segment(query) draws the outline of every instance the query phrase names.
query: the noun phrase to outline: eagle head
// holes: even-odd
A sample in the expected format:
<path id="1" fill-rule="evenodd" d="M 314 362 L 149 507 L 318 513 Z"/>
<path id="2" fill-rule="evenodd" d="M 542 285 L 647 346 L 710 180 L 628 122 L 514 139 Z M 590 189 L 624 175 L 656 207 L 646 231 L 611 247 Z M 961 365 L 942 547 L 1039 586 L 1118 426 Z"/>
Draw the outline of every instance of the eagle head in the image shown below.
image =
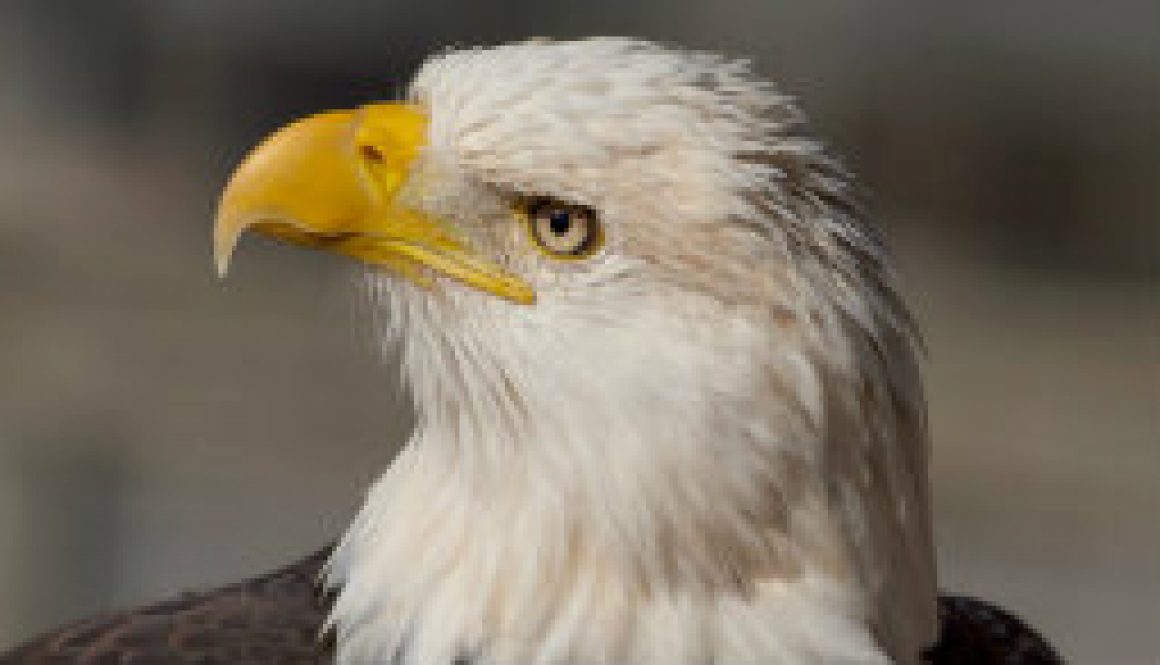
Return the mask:
<path id="1" fill-rule="evenodd" d="M 748 63 L 624 38 L 540 41 L 439 54 L 422 66 L 403 99 L 314 115 L 275 133 L 246 157 L 223 192 L 215 230 L 215 253 L 221 273 L 246 229 L 363 261 L 384 342 L 397 346 L 418 414 L 416 432 L 377 484 L 330 564 L 340 661 L 433 664 L 471 656 L 488 663 L 913 663 L 933 637 L 935 605 L 926 487 L 926 431 L 912 326 L 896 292 L 886 253 L 855 205 L 848 174 L 802 131 L 801 115 L 790 99 L 752 74 Z"/>

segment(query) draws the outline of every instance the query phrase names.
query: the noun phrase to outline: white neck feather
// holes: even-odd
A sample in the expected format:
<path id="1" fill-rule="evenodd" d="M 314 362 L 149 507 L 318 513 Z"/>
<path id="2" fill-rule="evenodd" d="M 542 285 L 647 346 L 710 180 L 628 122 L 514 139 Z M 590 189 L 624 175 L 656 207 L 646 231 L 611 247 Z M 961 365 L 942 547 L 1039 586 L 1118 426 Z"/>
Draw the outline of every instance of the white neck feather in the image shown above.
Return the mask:
<path id="1" fill-rule="evenodd" d="M 835 415 L 824 376 L 803 330 L 780 329 L 707 299 L 685 297 L 657 307 L 638 299 L 623 304 L 615 331 L 604 330 L 596 349 L 582 326 L 551 341 L 570 353 L 554 355 L 531 335 L 536 321 L 504 322 L 492 330 L 456 323 L 471 335 L 406 334 L 404 362 L 420 411 L 420 426 L 402 453 L 374 487 L 331 564 L 330 582 L 340 590 L 331 620 L 338 633 L 339 664 L 446 665 L 463 656 L 481 664 L 591 663 L 692 665 L 705 662 L 793 665 L 890 663 L 884 651 L 912 646 L 880 643 L 884 627 L 867 576 L 890 577 L 857 550 L 868 545 L 855 529 L 869 529 L 866 489 L 852 482 L 835 487 L 826 436 Z M 542 302 L 523 316 L 568 321 L 567 303 Z M 432 316 L 420 299 L 402 299 L 412 311 L 394 313 L 403 321 Z"/>

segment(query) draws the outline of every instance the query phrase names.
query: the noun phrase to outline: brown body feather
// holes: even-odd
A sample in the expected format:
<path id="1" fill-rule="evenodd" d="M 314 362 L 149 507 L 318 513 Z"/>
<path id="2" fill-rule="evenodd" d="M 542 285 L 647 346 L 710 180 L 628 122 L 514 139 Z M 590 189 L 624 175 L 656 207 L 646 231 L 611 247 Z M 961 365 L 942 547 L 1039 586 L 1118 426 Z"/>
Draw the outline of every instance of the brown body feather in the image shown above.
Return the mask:
<path id="1" fill-rule="evenodd" d="M 964 596 L 942 595 L 939 600 L 940 638 L 938 644 L 926 653 L 926 662 L 932 665 L 1062 665 L 1062 659 L 1042 637 L 1017 617 L 986 602 Z"/>
<path id="2" fill-rule="evenodd" d="M 208 592 L 187 594 L 173 601 L 77 623 L 38 639 L 0 657 L 0 665 L 321 665 L 332 662 L 332 647 L 320 635 L 327 608 L 316 584 L 321 567 L 329 554 L 329 548 L 271 574 Z"/>
<path id="3" fill-rule="evenodd" d="M 329 547 L 293 565 L 270 574 L 210 592 L 187 594 L 179 599 L 128 612 L 77 623 L 29 643 L 0 658 L 0 665 L 329 665 L 333 659 L 332 645 L 321 635 L 327 607 L 317 585 L 321 568 L 329 553 Z M 927 654 L 928 665 L 1062 665 L 1062 660 L 1044 640 L 1018 618 L 984 602 L 960 596 L 940 597 L 941 639 Z"/>

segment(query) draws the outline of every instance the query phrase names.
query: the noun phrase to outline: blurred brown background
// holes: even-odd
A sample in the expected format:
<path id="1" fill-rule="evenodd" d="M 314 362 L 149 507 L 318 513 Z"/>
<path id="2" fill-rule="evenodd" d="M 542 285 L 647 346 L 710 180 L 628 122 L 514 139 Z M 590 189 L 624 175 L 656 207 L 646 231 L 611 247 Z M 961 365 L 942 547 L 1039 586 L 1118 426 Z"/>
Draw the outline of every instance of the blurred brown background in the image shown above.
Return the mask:
<path id="1" fill-rule="evenodd" d="M 755 57 L 758 69 L 801 98 L 817 129 L 863 175 L 880 222 L 893 242 L 932 352 L 927 366 L 936 446 L 934 481 L 943 584 L 1001 601 L 1030 618 L 1076 663 L 1160 664 L 1160 309 L 1160 4 L 1153 1 L 969 3 L 743 0 L 555 3 L 422 0 L 232 2 L 225 0 L 2 0 L 0 18 L 0 650 L 57 622 L 260 571 L 336 536 L 408 427 L 408 405 L 395 393 L 396 379 L 372 354 L 349 264 L 251 242 L 227 284 L 212 277 L 209 242 L 214 195 L 245 146 L 295 115 L 394 95 L 425 55 L 440 48 L 543 35 L 630 34 Z"/>

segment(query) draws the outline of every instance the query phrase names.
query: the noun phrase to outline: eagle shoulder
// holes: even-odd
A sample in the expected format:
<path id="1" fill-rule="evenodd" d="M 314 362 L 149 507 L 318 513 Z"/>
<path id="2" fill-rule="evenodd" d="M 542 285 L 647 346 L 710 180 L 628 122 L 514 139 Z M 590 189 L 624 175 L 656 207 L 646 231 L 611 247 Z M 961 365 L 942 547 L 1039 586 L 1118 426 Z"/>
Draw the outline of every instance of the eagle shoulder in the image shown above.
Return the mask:
<path id="1" fill-rule="evenodd" d="M 150 606 L 72 624 L 26 644 L 0 658 L 0 665 L 187 665 L 320 665 L 333 662 L 332 647 L 320 633 L 327 612 L 316 582 L 329 552 L 328 548 L 273 573 L 211 591 L 186 594 L 178 598 Z"/>
<path id="2" fill-rule="evenodd" d="M 964 596 L 942 595 L 939 599 L 940 638 L 937 644 L 925 654 L 925 665 L 1063 665 L 1064 661 L 1038 633 L 1014 615 L 984 601 Z"/>
<path id="3" fill-rule="evenodd" d="M 330 555 L 329 547 L 291 565 L 264 576 L 206 592 L 185 594 L 179 598 L 139 609 L 80 622 L 39 638 L 0 657 L 0 665 L 272 665 L 328 665 L 333 662 L 333 644 L 321 634 L 326 615 L 326 603 L 316 585 L 323 565 Z M 939 598 L 940 640 L 925 656 L 925 665 L 1063 665 L 1063 661 L 1041 636 L 1015 616 L 988 603 L 964 596 L 944 595 Z"/>

